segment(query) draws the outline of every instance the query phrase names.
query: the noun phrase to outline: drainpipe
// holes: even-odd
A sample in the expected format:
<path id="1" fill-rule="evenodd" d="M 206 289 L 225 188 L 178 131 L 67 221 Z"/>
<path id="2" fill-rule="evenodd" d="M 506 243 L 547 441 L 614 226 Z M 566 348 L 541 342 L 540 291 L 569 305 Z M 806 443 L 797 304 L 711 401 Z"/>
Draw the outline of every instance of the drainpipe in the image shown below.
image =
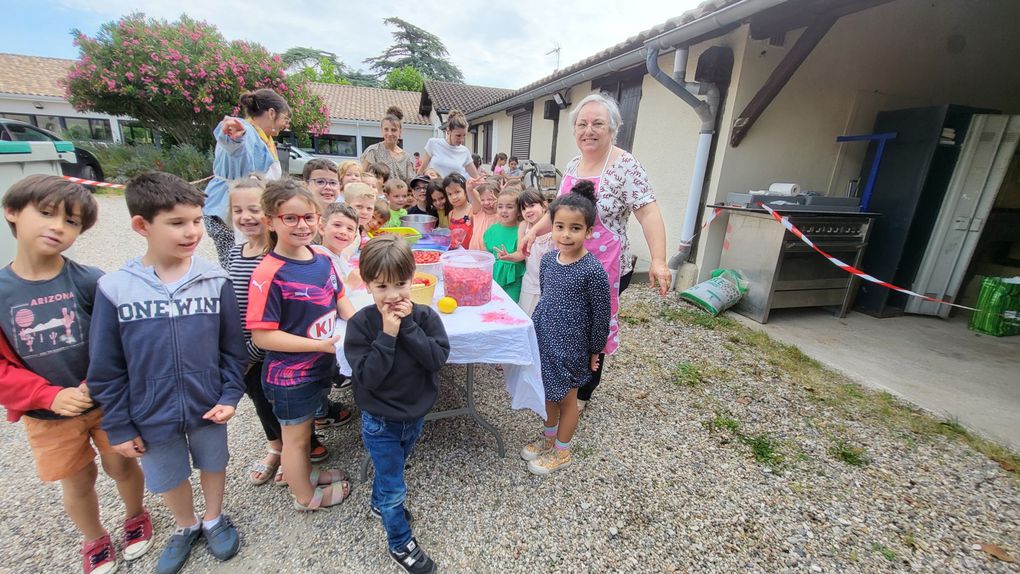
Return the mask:
<path id="1" fill-rule="evenodd" d="M 674 67 L 674 78 L 667 75 L 658 65 L 659 47 L 651 44 L 648 48 L 646 64 L 649 74 L 670 91 L 676 95 L 691 107 L 701 121 L 692 177 L 689 190 L 687 207 L 681 232 L 681 239 L 678 252 L 669 259 L 668 266 L 673 272 L 675 288 L 679 269 L 689 257 L 701 202 L 704 191 L 704 183 L 711 147 L 715 132 L 716 117 L 720 100 L 720 93 L 718 87 L 710 83 L 685 81 L 688 53 L 688 47 L 678 47 L 675 52 Z M 706 96 L 704 101 L 698 95 Z"/>

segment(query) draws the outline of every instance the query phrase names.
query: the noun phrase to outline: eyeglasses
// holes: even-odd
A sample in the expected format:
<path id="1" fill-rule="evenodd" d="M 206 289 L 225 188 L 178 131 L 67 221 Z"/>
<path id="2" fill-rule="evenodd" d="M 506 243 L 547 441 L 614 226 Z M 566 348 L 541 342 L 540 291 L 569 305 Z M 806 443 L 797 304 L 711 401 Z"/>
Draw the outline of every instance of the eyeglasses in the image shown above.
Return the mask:
<path id="1" fill-rule="evenodd" d="M 600 132 L 606 130 L 608 126 L 607 122 L 599 121 L 595 121 L 589 124 L 587 123 L 577 123 L 574 127 L 576 132 L 581 132 L 586 131 L 590 126 L 593 131 Z"/>
<path id="2" fill-rule="evenodd" d="M 281 220 L 283 224 L 289 227 L 296 227 L 300 221 L 304 221 L 310 227 L 317 225 L 320 219 L 320 215 L 316 213 L 307 213 L 303 215 L 289 214 L 276 215 L 276 217 Z"/>
<path id="3" fill-rule="evenodd" d="M 340 184 L 338 180 L 326 179 L 313 179 L 309 182 L 320 187 L 326 187 L 339 188 Z"/>

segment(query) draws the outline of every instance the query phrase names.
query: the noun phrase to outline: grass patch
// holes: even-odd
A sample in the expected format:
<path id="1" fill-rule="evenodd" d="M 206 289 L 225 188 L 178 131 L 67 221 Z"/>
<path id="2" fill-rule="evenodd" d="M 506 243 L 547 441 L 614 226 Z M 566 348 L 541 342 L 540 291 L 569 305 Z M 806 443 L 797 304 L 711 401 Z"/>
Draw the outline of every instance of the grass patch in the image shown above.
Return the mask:
<path id="1" fill-rule="evenodd" d="M 717 413 L 715 417 L 712 419 L 703 423 L 706 429 L 712 432 L 722 430 L 724 430 L 735 434 L 739 432 L 740 426 L 739 422 L 728 415 L 724 413 Z"/>
<path id="2" fill-rule="evenodd" d="M 890 562 L 893 562 L 897 560 L 897 555 L 895 551 L 879 543 L 872 544 L 872 550 L 874 551 Z"/>
<path id="3" fill-rule="evenodd" d="M 940 422 L 947 434 L 953 435 L 964 436 L 968 434 L 968 430 L 962 424 L 957 417 L 950 417 Z"/>
<path id="4" fill-rule="evenodd" d="M 702 382 L 702 376 L 697 366 L 688 362 L 682 362 L 673 370 L 673 383 L 679 386 L 695 386 Z"/>
<path id="5" fill-rule="evenodd" d="M 636 324 L 647 323 L 651 320 L 652 316 L 651 312 L 647 304 L 639 303 L 619 308 L 618 315 L 619 320 L 627 324 Z"/>
<path id="6" fill-rule="evenodd" d="M 868 459 L 866 455 L 864 447 L 857 447 L 850 444 L 845 439 L 838 439 L 836 443 L 829 451 L 834 458 L 852 466 L 863 466 L 868 463 Z"/>
<path id="7" fill-rule="evenodd" d="M 778 446 L 774 440 L 766 434 L 759 434 L 754 436 L 740 435 L 740 440 L 751 449 L 753 455 L 756 461 L 763 463 L 772 468 L 778 468 L 783 463 L 783 457 L 779 451 Z"/>
<path id="8" fill-rule="evenodd" d="M 659 313 L 660 317 L 671 322 L 677 322 L 689 325 L 696 325 L 711 330 L 722 330 L 735 328 L 739 325 L 733 320 L 724 316 L 713 316 L 703 311 L 694 308 L 682 307 L 665 307 Z"/>

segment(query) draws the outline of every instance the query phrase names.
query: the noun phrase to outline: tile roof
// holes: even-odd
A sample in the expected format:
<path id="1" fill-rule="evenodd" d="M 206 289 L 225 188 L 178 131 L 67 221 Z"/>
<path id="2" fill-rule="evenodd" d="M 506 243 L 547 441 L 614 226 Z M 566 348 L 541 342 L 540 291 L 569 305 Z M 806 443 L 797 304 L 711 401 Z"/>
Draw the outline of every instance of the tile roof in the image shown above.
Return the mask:
<path id="1" fill-rule="evenodd" d="M 420 93 L 416 92 L 320 83 L 309 83 L 310 90 L 322 99 L 330 111 L 330 115 L 333 119 L 375 121 L 379 121 L 391 105 L 398 105 L 404 113 L 403 124 L 431 125 L 430 120 L 418 113 Z"/>
<path id="2" fill-rule="evenodd" d="M 58 80 L 65 77 L 73 64 L 73 60 L 0 53 L 0 93 L 17 94 L 39 96 L 65 97 L 65 90 L 58 84 Z"/>
<path id="3" fill-rule="evenodd" d="M 480 108 L 513 92 L 513 90 L 455 83 L 432 80 L 426 80 L 421 95 L 422 109 L 427 103 L 431 103 L 431 108 L 444 113 L 452 109 L 458 109 L 465 112 Z"/>
<path id="4" fill-rule="evenodd" d="M 709 15 L 743 0 L 706 0 L 698 6 L 664 22 L 652 28 L 643 31 L 632 37 L 569 66 L 556 71 L 552 74 L 516 90 L 510 91 L 498 99 L 489 101 L 485 105 L 494 104 L 508 99 L 602 62 L 642 47 L 647 40 L 671 30 Z M 473 109 L 479 109 L 484 106 L 477 106 Z"/>

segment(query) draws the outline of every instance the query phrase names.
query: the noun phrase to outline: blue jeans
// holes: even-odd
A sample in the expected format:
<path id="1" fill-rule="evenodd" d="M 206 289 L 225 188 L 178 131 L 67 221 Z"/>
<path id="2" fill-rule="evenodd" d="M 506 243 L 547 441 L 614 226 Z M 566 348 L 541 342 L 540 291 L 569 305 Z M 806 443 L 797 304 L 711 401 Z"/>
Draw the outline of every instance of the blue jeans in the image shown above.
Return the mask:
<path id="1" fill-rule="evenodd" d="M 391 421 L 362 411 L 362 435 L 364 444 L 373 462 L 374 474 L 371 504 L 380 510 L 390 549 L 395 550 L 407 544 L 412 537 L 411 529 L 404 515 L 404 502 L 406 495 L 406 486 L 404 480 L 404 467 L 422 430 L 424 418 L 408 421 Z"/>

